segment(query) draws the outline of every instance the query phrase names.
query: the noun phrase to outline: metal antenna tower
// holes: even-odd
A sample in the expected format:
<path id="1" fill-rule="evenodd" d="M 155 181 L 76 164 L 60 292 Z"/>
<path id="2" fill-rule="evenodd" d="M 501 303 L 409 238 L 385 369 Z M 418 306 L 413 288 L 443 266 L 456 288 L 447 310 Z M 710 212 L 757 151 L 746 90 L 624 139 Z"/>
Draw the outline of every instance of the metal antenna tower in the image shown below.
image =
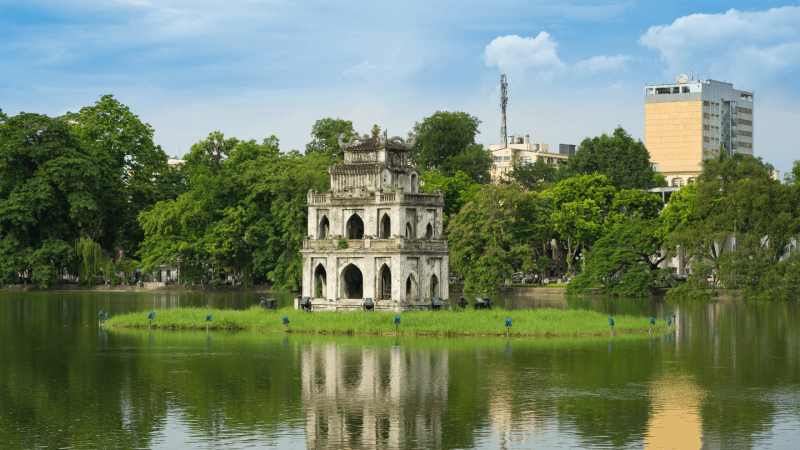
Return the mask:
<path id="1" fill-rule="evenodd" d="M 504 148 L 508 147 L 507 146 L 507 140 L 506 117 L 506 108 L 508 100 L 507 95 L 507 88 L 506 75 L 504 74 L 500 76 L 501 99 L 501 104 L 500 102 L 502 116 L 501 121 L 501 141 L 500 141 Z"/>

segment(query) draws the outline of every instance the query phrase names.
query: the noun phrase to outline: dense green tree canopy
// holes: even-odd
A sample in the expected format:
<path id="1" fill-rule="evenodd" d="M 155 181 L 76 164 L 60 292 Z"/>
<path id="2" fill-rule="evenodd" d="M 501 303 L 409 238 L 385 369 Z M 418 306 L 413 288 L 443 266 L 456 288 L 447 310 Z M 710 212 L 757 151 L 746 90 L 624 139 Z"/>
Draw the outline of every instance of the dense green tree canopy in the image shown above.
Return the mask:
<path id="1" fill-rule="evenodd" d="M 548 164 L 543 158 L 539 158 L 532 164 L 518 164 L 514 166 L 510 174 L 511 180 L 517 183 L 526 189 L 533 191 L 541 191 L 547 189 L 552 189 L 556 183 L 565 179 L 569 176 L 569 172 L 565 170 L 561 170 L 560 167 L 553 164 Z"/>
<path id="2" fill-rule="evenodd" d="M 532 193 L 523 192 L 516 186 L 506 184 L 486 186 L 452 218 L 448 230 L 451 252 L 451 268 L 465 278 L 465 292 L 493 292 L 517 270 L 530 270 L 538 268 L 538 261 L 533 260 L 531 246 L 549 236 L 551 227 L 548 222 L 551 210 L 549 200 Z"/>
<path id="3" fill-rule="evenodd" d="M 466 203 L 472 200 L 475 196 L 484 186 L 476 181 L 463 172 L 458 170 L 453 177 L 449 177 L 437 172 L 423 172 L 420 178 L 423 183 L 421 187 L 424 192 L 431 193 L 437 190 L 442 190 L 444 197 L 444 204 L 443 213 L 446 227 L 450 217 L 454 214 L 457 214 Z"/>
<path id="4" fill-rule="evenodd" d="M 589 248 L 604 233 L 606 216 L 616 194 L 616 190 L 604 175 L 596 174 L 577 176 L 559 182 L 554 189 L 545 193 L 554 200 L 554 209 L 551 218 L 554 229 L 566 246 L 568 271 L 572 272 L 574 263 L 581 250 Z"/>
<path id="5" fill-rule="evenodd" d="M 413 162 L 426 170 L 435 170 L 444 175 L 452 177 L 459 169 L 479 183 L 484 184 L 490 182 L 490 172 L 492 164 L 491 153 L 480 145 L 475 143 L 475 138 L 478 133 L 479 119 L 464 112 L 446 112 L 438 111 L 415 125 L 414 131 L 417 135 L 416 146 L 410 151 L 410 156 Z"/>
<path id="6" fill-rule="evenodd" d="M 584 139 L 574 154 L 569 158 L 568 171 L 575 175 L 598 173 L 606 176 L 612 185 L 618 189 L 649 189 L 656 186 L 656 174 L 651 166 L 649 153 L 640 140 L 636 141 L 622 128 L 618 127 L 611 136 L 604 134 L 598 137 Z"/>
<path id="7" fill-rule="evenodd" d="M 99 173 L 96 161 L 80 144 L 71 133 L 68 124 L 39 114 L 24 113 L 0 122 L 0 283 L 16 282 L 21 272 L 30 271 L 30 280 L 48 285 L 54 282 L 62 266 L 74 263 L 76 254 L 71 250 L 73 241 L 99 212 L 97 196 Z"/>
<path id="8" fill-rule="evenodd" d="M 332 157 L 341 156 L 341 151 L 338 144 L 338 138 L 339 134 L 345 134 L 344 140 L 347 141 L 351 136 L 358 134 L 354 131 L 352 122 L 346 120 L 340 119 L 325 118 L 316 121 L 312 129 L 311 135 L 313 140 L 306 145 L 306 154 L 317 153 Z"/>

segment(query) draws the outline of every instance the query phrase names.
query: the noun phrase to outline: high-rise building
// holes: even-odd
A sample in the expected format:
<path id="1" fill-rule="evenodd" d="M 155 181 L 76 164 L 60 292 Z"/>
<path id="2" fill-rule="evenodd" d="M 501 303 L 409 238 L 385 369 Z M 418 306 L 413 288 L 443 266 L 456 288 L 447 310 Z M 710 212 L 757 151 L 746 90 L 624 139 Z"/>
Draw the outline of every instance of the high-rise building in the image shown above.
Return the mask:
<path id="1" fill-rule="evenodd" d="M 737 153 L 753 155 L 753 121 L 754 116 L 753 93 L 734 89 L 732 84 L 713 80 L 694 80 L 680 74 L 674 84 L 645 86 L 645 144 L 655 169 L 666 177 L 669 186 L 680 186 L 693 182 L 702 171 L 702 160 L 718 157 L 720 153 L 730 155 Z"/>

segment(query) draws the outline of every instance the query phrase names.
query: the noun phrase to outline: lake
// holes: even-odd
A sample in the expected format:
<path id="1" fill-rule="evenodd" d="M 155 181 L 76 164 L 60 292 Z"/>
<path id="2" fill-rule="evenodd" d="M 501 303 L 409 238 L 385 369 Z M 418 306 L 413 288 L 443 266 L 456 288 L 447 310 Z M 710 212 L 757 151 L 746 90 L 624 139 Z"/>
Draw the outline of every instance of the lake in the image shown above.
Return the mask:
<path id="1" fill-rule="evenodd" d="M 99 309 L 115 314 L 186 306 L 243 309 L 257 303 L 263 294 L 46 292 L 0 292 L 0 448 L 356 448 L 796 448 L 800 426 L 800 333 L 798 303 L 716 302 L 674 302 L 652 299 L 568 298 L 535 295 L 494 298 L 501 307 L 512 309 L 535 307 L 596 309 L 609 315 L 626 314 L 664 318 L 670 310 L 678 314 L 678 327 L 668 334 L 586 338 L 518 339 L 514 338 L 332 337 L 277 333 L 113 329 L 98 325 Z M 283 306 L 292 303 L 292 294 L 270 294 Z"/>

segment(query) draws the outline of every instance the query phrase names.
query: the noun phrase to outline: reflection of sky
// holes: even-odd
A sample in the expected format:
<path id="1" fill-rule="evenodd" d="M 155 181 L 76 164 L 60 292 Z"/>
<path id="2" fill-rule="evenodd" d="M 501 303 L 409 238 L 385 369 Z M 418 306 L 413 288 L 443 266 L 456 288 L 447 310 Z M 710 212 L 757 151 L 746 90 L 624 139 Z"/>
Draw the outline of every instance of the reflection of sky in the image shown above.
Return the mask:
<path id="1" fill-rule="evenodd" d="M 254 434 L 252 430 L 229 433 L 223 436 L 198 435 L 196 431 L 200 425 L 195 421 L 187 420 L 182 411 L 173 407 L 168 413 L 158 432 L 154 433 L 150 446 L 153 449 L 171 450 L 181 448 L 236 448 L 263 449 L 297 449 L 306 448 L 305 436 L 300 427 L 292 427 L 289 423 L 277 433 L 267 435 Z"/>

